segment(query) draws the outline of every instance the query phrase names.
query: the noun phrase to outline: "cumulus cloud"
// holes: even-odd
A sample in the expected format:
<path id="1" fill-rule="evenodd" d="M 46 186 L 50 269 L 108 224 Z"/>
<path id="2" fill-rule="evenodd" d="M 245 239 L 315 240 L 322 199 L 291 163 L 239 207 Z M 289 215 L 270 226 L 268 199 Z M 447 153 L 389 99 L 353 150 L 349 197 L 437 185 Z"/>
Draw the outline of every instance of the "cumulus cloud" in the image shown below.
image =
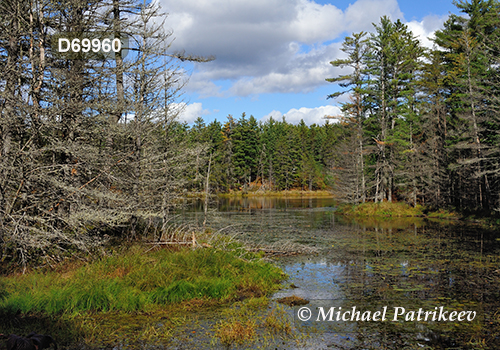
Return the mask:
<path id="1" fill-rule="evenodd" d="M 250 77 L 243 77 L 235 81 L 229 91 L 232 95 L 244 96 L 262 93 L 291 93 L 310 92 L 325 82 L 325 78 L 335 76 L 341 72 L 341 68 L 334 68 L 330 63 L 333 57 L 338 57 L 342 54 L 339 43 L 335 43 L 327 46 L 323 46 L 318 49 L 314 49 L 307 53 L 294 55 L 286 64 L 290 67 L 284 67 L 258 76 Z"/>
<path id="2" fill-rule="evenodd" d="M 280 111 L 274 110 L 273 111 L 261 118 L 260 120 L 264 122 L 265 121 L 269 120 L 271 118 L 278 121 L 282 120 L 283 115 Z"/>
<path id="3" fill-rule="evenodd" d="M 283 115 L 280 111 L 274 110 L 260 120 L 265 121 L 272 117 L 273 119 L 277 120 L 281 120 L 284 116 L 286 121 L 293 124 L 298 124 L 302 119 L 307 125 L 316 124 L 323 125 L 326 121 L 325 116 L 337 116 L 341 115 L 341 111 L 339 107 L 330 105 L 313 108 L 308 108 L 304 107 L 297 109 L 293 108 Z M 335 122 L 334 119 L 329 122 Z"/>
<path id="4" fill-rule="evenodd" d="M 407 23 L 408 27 L 412 32 L 419 40 L 424 47 L 431 48 L 433 47 L 433 43 L 431 40 L 434 36 L 435 31 L 441 28 L 443 23 L 447 20 L 448 16 L 449 15 L 443 16 L 430 15 L 423 18 L 423 20 L 419 22 L 417 21 L 412 21 Z"/>
<path id="5" fill-rule="evenodd" d="M 181 122 L 186 122 L 190 124 L 194 122 L 197 118 L 210 113 L 208 110 L 202 108 L 202 103 L 197 102 L 191 104 L 187 104 L 184 102 L 179 103 L 171 103 L 170 108 L 175 112 L 173 113 L 178 113 L 178 120 Z"/>
<path id="6" fill-rule="evenodd" d="M 196 64 L 194 72 L 187 88 L 193 91 L 201 91 L 202 96 L 221 96 L 225 94 L 244 96 L 266 92 L 302 92 L 314 89 L 325 83 L 324 78 L 335 75 L 335 69 L 329 65 L 329 61 L 336 59 L 342 54 L 338 44 L 330 44 L 345 32 L 349 33 L 364 30 L 371 30 L 371 22 L 377 22 L 382 14 L 394 19 L 403 17 L 396 0 L 357 0 L 344 11 L 331 4 L 319 4 L 310 0 L 234 0 L 230 1 L 216 0 L 158 0 L 164 10 L 170 14 L 166 22 L 167 28 L 173 30 L 176 39 L 171 46 L 171 50 L 181 50 L 198 55 L 216 55 L 216 60 L 210 63 Z M 228 80 L 235 84 L 228 90 L 224 92 L 210 81 Z"/>
<path id="7" fill-rule="evenodd" d="M 349 5 L 345 12 L 344 21 L 345 28 L 348 33 L 364 31 L 372 31 L 373 27 L 372 23 L 378 23 L 380 18 L 385 15 L 389 17 L 391 20 L 402 19 L 404 14 L 400 10 L 397 0 L 359 0 Z"/>

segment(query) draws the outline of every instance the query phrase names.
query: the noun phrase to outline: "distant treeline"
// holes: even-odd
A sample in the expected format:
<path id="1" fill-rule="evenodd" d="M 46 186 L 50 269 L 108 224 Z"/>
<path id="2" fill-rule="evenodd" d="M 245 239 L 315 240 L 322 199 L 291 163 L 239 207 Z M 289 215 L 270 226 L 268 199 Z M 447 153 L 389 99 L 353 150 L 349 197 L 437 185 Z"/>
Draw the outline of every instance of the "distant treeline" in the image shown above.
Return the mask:
<path id="1" fill-rule="evenodd" d="M 192 143 L 204 145 L 205 153 L 212 156 L 210 179 L 211 188 L 215 191 L 222 192 L 233 190 L 287 190 L 294 189 L 313 190 L 330 188 L 333 183 L 332 172 L 335 162 L 334 148 L 342 131 L 338 124 L 327 123 L 321 126 L 315 124 L 308 126 L 302 121 L 297 125 L 288 123 L 285 119 L 278 121 L 271 118 L 264 122 L 259 122 L 251 115 L 248 119 L 244 112 L 239 119 L 228 116 L 224 124 L 214 121 L 206 125 L 202 119 L 198 118 L 192 127 L 186 130 L 186 136 Z M 196 167 L 196 173 L 191 176 L 196 180 L 191 182 L 191 190 L 204 190 L 204 180 L 207 171 L 206 156 L 202 168 Z"/>

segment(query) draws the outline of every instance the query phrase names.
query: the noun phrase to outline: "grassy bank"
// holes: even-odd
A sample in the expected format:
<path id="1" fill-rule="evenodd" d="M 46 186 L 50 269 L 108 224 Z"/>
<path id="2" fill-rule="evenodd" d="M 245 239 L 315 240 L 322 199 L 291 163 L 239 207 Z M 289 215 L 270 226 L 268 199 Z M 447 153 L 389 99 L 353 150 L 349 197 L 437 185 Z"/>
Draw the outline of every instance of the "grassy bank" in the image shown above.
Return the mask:
<path id="1" fill-rule="evenodd" d="M 276 191 L 271 191 L 257 190 L 255 191 L 232 191 L 228 193 L 219 193 L 218 196 L 222 198 L 243 197 L 264 197 L 287 198 L 306 198 L 329 197 L 334 197 L 329 191 L 324 190 L 308 191 L 298 190 Z"/>
<path id="2" fill-rule="evenodd" d="M 194 299 L 211 299 L 225 301 L 245 293 L 263 295 L 279 287 L 277 283 L 283 278 L 282 272 L 275 266 L 258 260 L 252 261 L 240 258 L 238 251 L 224 251 L 213 248 L 191 249 L 187 248 L 177 251 L 162 249 L 146 253 L 145 248 L 136 246 L 123 251 L 118 251 L 99 260 L 74 269 L 45 273 L 33 272 L 26 275 L 7 277 L 0 280 L 1 295 L 0 308 L 2 314 L 31 313 L 47 315 L 64 314 L 73 314 L 88 311 L 150 311 L 160 308 L 164 305 Z"/>
<path id="3" fill-rule="evenodd" d="M 60 345 L 73 347 L 82 345 L 92 348 L 110 347 L 125 342 L 134 346 L 142 344 L 164 344 L 177 339 L 184 328 L 195 325 L 201 315 L 225 308 L 239 300 L 250 301 L 255 298 L 263 298 L 281 287 L 280 282 L 286 277 L 279 268 L 262 260 L 258 254 L 248 252 L 237 242 L 222 238 L 223 243 L 217 244 L 214 239 L 210 247 L 164 249 L 141 245 L 117 249 L 94 261 L 86 263 L 73 263 L 58 267 L 53 271 L 33 271 L 25 275 L 18 274 L 0 278 L 0 328 L 3 333 L 27 334 L 32 331 L 53 335 Z"/>
<path id="4" fill-rule="evenodd" d="M 338 207 L 337 212 L 342 215 L 360 217 L 401 217 L 424 216 L 423 207 L 419 205 L 416 207 L 412 207 L 405 203 L 397 202 L 381 202 L 377 203 L 367 202 L 358 205 L 350 204 L 343 204 Z"/>
<path id="5" fill-rule="evenodd" d="M 467 222 L 471 222 L 480 224 L 486 227 L 496 227 L 500 226 L 500 218 L 493 213 L 481 213 L 481 215 L 468 213 L 459 213 L 455 211 L 443 209 L 430 210 L 430 209 L 420 205 L 414 207 L 402 202 L 384 202 L 378 203 L 368 202 L 356 205 L 352 204 L 346 204 L 340 205 L 337 209 L 338 213 L 349 217 L 364 218 L 372 217 L 372 218 L 395 217 L 424 217 L 430 219 L 461 220 Z"/>

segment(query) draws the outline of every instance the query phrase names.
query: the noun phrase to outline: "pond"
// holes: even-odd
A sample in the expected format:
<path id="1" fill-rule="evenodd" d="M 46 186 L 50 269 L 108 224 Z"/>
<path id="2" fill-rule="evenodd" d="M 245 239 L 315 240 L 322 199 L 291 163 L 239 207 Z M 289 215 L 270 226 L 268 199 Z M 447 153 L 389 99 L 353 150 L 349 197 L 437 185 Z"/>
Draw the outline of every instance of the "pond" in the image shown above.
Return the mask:
<path id="1" fill-rule="evenodd" d="M 252 246 L 264 247 L 270 251 L 295 250 L 303 254 L 271 258 L 291 277 L 284 283 L 284 289 L 274 295 L 273 300 L 292 295 L 309 300 L 309 320 L 301 321 L 304 306 L 285 307 L 293 329 L 293 337 L 281 337 L 266 345 L 258 344 L 244 344 L 240 348 L 320 349 L 500 349 L 500 334 L 498 309 L 500 289 L 500 233 L 453 221 L 433 221 L 421 218 L 347 220 L 335 213 L 335 202 L 329 198 L 233 198 L 216 200 L 210 208 L 207 222 L 208 226 L 234 236 Z M 204 218 L 201 203 L 185 210 L 177 217 L 177 221 L 202 223 Z M 209 338 L 196 340 L 197 348 L 214 346 Z"/>

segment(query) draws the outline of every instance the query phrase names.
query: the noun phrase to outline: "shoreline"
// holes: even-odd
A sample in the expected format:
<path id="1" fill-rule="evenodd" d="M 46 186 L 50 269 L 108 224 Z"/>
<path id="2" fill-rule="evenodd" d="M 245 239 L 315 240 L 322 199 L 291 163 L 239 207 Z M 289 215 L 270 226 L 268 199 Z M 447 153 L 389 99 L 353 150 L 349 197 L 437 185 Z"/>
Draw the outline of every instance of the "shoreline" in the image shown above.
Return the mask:
<path id="1" fill-rule="evenodd" d="M 431 209 L 421 205 L 413 207 L 403 202 L 368 202 L 359 204 L 342 204 L 337 207 L 336 213 L 343 216 L 353 218 L 403 218 L 407 217 L 421 218 L 433 220 L 444 220 L 462 222 L 470 224 L 479 224 L 487 228 L 496 228 L 500 227 L 500 218 L 492 213 L 488 216 L 484 214 L 480 215 L 476 213 L 460 213 L 456 211 L 444 209 Z"/>
<path id="2" fill-rule="evenodd" d="M 240 197 L 247 198 L 256 198 L 260 197 L 279 198 L 332 198 L 334 197 L 332 193 L 326 190 L 315 190 L 311 191 L 305 190 L 295 190 L 273 191 L 262 191 L 259 190 L 255 191 L 231 191 L 227 193 L 218 193 L 216 197 L 223 198 L 236 198 Z"/>
<path id="3" fill-rule="evenodd" d="M 190 319 L 206 313 L 219 312 L 232 307 L 237 303 L 266 305 L 271 301 L 266 297 L 282 287 L 282 283 L 287 277 L 281 269 L 273 264 L 263 261 L 260 254 L 247 251 L 237 242 L 212 243 L 212 247 L 201 246 L 195 249 L 184 247 L 166 249 L 162 247 L 150 252 L 151 247 L 139 244 L 109 252 L 97 259 L 84 263 L 67 262 L 53 269 L 44 271 L 33 270 L 24 275 L 16 274 L 0 278 L 0 326 L 4 333 L 24 335 L 36 330 L 51 335 L 63 347 L 82 345 L 93 348 L 111 345 L 121 338 L 132 344 L 143 342 L 168 342 L 175 333 L 188 326 Z"/>

